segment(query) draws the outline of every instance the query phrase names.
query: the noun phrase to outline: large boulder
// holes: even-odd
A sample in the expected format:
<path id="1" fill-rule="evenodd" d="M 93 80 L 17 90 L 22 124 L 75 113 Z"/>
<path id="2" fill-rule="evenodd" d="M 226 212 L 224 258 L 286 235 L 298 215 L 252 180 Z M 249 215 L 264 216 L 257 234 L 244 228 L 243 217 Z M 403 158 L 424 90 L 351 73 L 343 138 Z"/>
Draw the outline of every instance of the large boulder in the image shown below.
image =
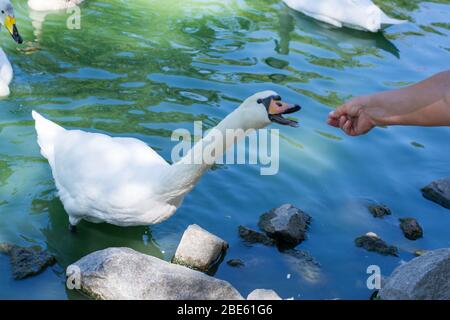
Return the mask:
<path id="1" fill-rule="evenodd" d="M 290 204 L 287 204 L 273 209 L 268 212 L 261 215 L 258 226 L 268 234 L 272 238 L 276 240 L 279 246 L 288 247 L 294 247 L 306 239 L 306 232 L 311 221 L 311 216 Z"/>
<path id="2" fill-rule="evenodd" d="M 432 182 L 428 185 L 421 189 L 423 196 L 428 199 L 435 202 L 448 209 L 450 209 L 450 178 L 444 178 L 442 179 L 436 180 Z"/>
<path id="3" fill-rule="evenodd" d="M 412 240 L 416 240 L 419 238 L 423 237 L 423 230 L 415 218 L 401 218 L 399 219 L 400 223 L 400 227 L 403 232 L 405 237 L 408 239 Z"/>
<path id="4" fill-rule="evenodd" d="M 268 289 L 256 289 L 250 293 L 247 297 L 247 300 L 282 300 L 282 299 L 274 290 Z"/>
<path id="5" fill-rule="evenodd" d="M 182 266 L 170 263 L 152 256 L 146 255 L 135 251 L 129 248 L 109 248 L 89 254 L 68 267 L 67 271 L 79 270 L 80 278 L 80 290 L 89 297 L 96 299 L 112 300 L 116 299 L 157 300 L 214 300 L 219 299 L 239 300 L 243 298 L 235 288 L 225 281 L 213 278 L 201 272 Z"/>
<path id="6" fill-rule="evenodd" d="M 184 233 L 178 246 L 172 262 L 202 271 L 208 271 L 219 259 L 229 246 L 225 241 L 211 233 L 194 224 L 189 226 Z"/>
<path id="7" fill-rule="evenodd" d="M 7 243 L 0 243 L 0 252 L 1 252 L 10 256 L 10 260 L 13 278 L 17 280 L 23 279 L 40 273 L 50 266 L 55 264 L 56 260 L 54 256 L 47 251 L 39 247 L 23 247 Z"/>
<path id="8" fill-rule="evenodd" d="M 430 251 L 396 268 L 380 291 L 379 295 L 381 299 L 386 300 L 450 300 L 450 247 L 441 249 Z"/>

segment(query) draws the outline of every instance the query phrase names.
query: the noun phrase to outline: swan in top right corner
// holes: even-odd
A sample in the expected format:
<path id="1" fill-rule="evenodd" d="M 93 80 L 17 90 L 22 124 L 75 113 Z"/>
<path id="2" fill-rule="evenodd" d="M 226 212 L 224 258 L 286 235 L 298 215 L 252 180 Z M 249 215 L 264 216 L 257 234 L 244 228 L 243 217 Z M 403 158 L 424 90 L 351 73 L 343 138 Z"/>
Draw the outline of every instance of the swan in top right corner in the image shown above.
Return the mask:
<path id="1" fill-rule="evenodd" d="M 301 12 L 315 19 L 328 23 L 337 27 L 347 26 L 351 28 L 374 32 L 376 32 L 390 25 L 405 23 L 407 21 L 390 18 L 377 6 L 370 0 L 287 0 L 282 0 L 292 9 Z"/>

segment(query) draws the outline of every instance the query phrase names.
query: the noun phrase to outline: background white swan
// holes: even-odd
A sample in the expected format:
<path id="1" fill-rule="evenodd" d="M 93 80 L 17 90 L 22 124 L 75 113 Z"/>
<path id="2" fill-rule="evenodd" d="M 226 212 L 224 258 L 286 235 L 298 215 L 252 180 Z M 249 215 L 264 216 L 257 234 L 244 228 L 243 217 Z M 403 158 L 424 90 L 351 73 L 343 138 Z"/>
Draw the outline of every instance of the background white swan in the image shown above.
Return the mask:
<path id="1" fill-rule="evenodd" d="M 171 166 L 152 149 L 143 142 L 133 138 L 113 138 L 103 134 L 85 132 L 78 130 L 67 130 L 32 111 L 42 155 L 49 161 L 59 196 L 69 216 L 70 223 L 73 227 L 82 219 L 93 222 L 105 222 L 121 226 L 156 224 L 170 217 L 181 204 L 185 196 L 195 185 L 200 178 L 214 163 L 205 163 L 202 154 L 206 148 L 215 148 L 214 160 L 218 158 L 235 142 L 226 141 L 229 145 L 223 145 L 219 140 L 214 138 L 214 134 L 218 132 L 224 135 L 227 129 L 257 129 L 265 127 L 273 121 L 284 125 L 297 126 L 297 121 L 286 119 L 281 115 L 298 111 L 301 107 L 284 103 L 274 91 L 266 91 L 251 96 L 216 126 L 213 130 L 191 149 L 185 157 Z M 240 137 L 244 137 L 243 130 Z"/>
<path id="2" fill-rule="evenodd" d="M 346 26 L 352 28 L 365 30 L 373 32 L 377 32 L 384 27 L 391 25 L 404 23 L 406 21 L 390 18 L 377 6 L 370 0 L 323 0 L 282 0 L 291 8 L 301 12 L 311 17 L 338 27 Z"/>
<path id="3" fill-rule="evenodd" d="M 22 43 L 23 41 L 21 37 L 18 32 L 16 25 L 16 21 L 13 6 L 9 0 L 0 0 L 0 25 L 5 27 L 17 43 Z M 13 76 L 13 70 L 11 65 L 5 52 L 0 47 L 0 96 L 4 97 L 9 95 L 10 93 L 9 85 L 12 80 Z"/>
<path id="4" fill-rule="evenodd" d="M 63 10 L 76 6 L 82 3 L 85 0 L 28 0 L 28 6 L 32 9 L 36 11 L 44 11 Z"/>
<path id="5" fill-rule="evenodd" d="M 30 9 L 29 14 L 32 24 L 35 36 L 37 41 L 40 41 L 43 25 L 45 21 L 46 17 L 54 11 L 65 10 L 81 4 L 85 0 L 28 0 L 28 5 Z"/>

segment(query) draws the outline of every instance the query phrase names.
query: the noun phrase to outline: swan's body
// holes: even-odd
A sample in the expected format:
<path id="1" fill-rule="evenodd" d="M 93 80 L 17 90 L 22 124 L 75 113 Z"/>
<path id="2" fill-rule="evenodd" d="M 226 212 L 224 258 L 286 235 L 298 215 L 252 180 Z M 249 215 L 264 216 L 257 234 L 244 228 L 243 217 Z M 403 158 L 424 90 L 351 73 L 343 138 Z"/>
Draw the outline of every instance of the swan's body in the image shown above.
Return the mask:
<path id="1" fill-rule="evenodd" d="M 71 225 L 75 225 L 82 219 L 93 222 L 105 222 L 120 226 L 143 225 L 159 223 L 173 215 L 182 202 L 186 194 L 192 189 L 203 174 L 213 164 L 207 164 L 200 160 L 190 161 L 192 155 L 198 156 L 206 145 L 216 144 L 219 142 L 205 137 L 202 143 L 197 143 L 189 153 L 177 163 L 170 165 L 151 148 L 141 141 L 133 138 L 115 138 L 102 134 L 85 132 L 78 130 L 67 130 L 33 112 L 41 153 L 49 161 L 59 196 L 69 216 Z M 264 92 L 247 99 L 241 106 L 223 120 L 215 129 L 224 133 L 226 129 L 261 129 L 271 123 L 266 110 L 257 99 L 275 95 L 273 92 Z M 219 146 L 224 151 L 230 146 Z M 220 152 L 214 156 L 220 157 Z M 275 115 L 282 115 L 281 111 Z"/>
<path id="2" fill-rule="evenodd" d="M 84 0 L 28 0 L 28 5 L 32 10 L 39 11 L 45 11 L 64 10 L 78 5 L 82 3 Z"/>
<path id="3" fill-rule="evenodd" d="M 11 83 L 13 76 L 13 69 L 4 51 L 0 48 L 0 97 L 4 97 L 9 95 L 10 93 L 9 84 Z"/>
<path id="4" fill-rule="evenodd" d="M 324 1 L 316 0 L 282 0 L 291 8 L 301 12 L 313 18 L 333 25 L 337 27 L 347 26 L 353 28 L 376 32 L 387 26 L 402 23 L 406 21 L 390 18 L 377 6 L 370 0 L 328 0 Z"/>
<path id="5" fill-rule="evenodd" d="M 14 9 L 10 1 L 8 0 L 0 0 L 0 30 L 3 25 L 17 43 L 22 43 L 23 41 L 17 30 Z M 0 46 L 0 97 L 4 97 L 10 94 L 9 84 L 10 84 L 13 78 L 13 69 L 10 63 L 6 54 Z"/>

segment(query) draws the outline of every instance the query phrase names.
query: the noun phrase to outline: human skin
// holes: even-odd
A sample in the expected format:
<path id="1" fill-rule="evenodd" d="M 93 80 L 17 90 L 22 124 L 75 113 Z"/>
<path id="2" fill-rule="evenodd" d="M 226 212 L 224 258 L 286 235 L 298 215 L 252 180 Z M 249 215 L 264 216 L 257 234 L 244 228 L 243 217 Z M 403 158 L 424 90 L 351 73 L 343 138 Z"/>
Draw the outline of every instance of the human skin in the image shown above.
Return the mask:
<path id="1" fill-rule="evenodd" d="M 330 125 L 341 129 L 347 134 L 351 136 L 356 136 L 364 134 L 368 132 L 377 126 L 408 125 L 423 126 L 450 126 L 450 70 L 439 73 L 416 84 L 396 90 L 381 92 L 370 95 L 357 97 L 352 99 L 329 114 L 327 122 Z"/>

